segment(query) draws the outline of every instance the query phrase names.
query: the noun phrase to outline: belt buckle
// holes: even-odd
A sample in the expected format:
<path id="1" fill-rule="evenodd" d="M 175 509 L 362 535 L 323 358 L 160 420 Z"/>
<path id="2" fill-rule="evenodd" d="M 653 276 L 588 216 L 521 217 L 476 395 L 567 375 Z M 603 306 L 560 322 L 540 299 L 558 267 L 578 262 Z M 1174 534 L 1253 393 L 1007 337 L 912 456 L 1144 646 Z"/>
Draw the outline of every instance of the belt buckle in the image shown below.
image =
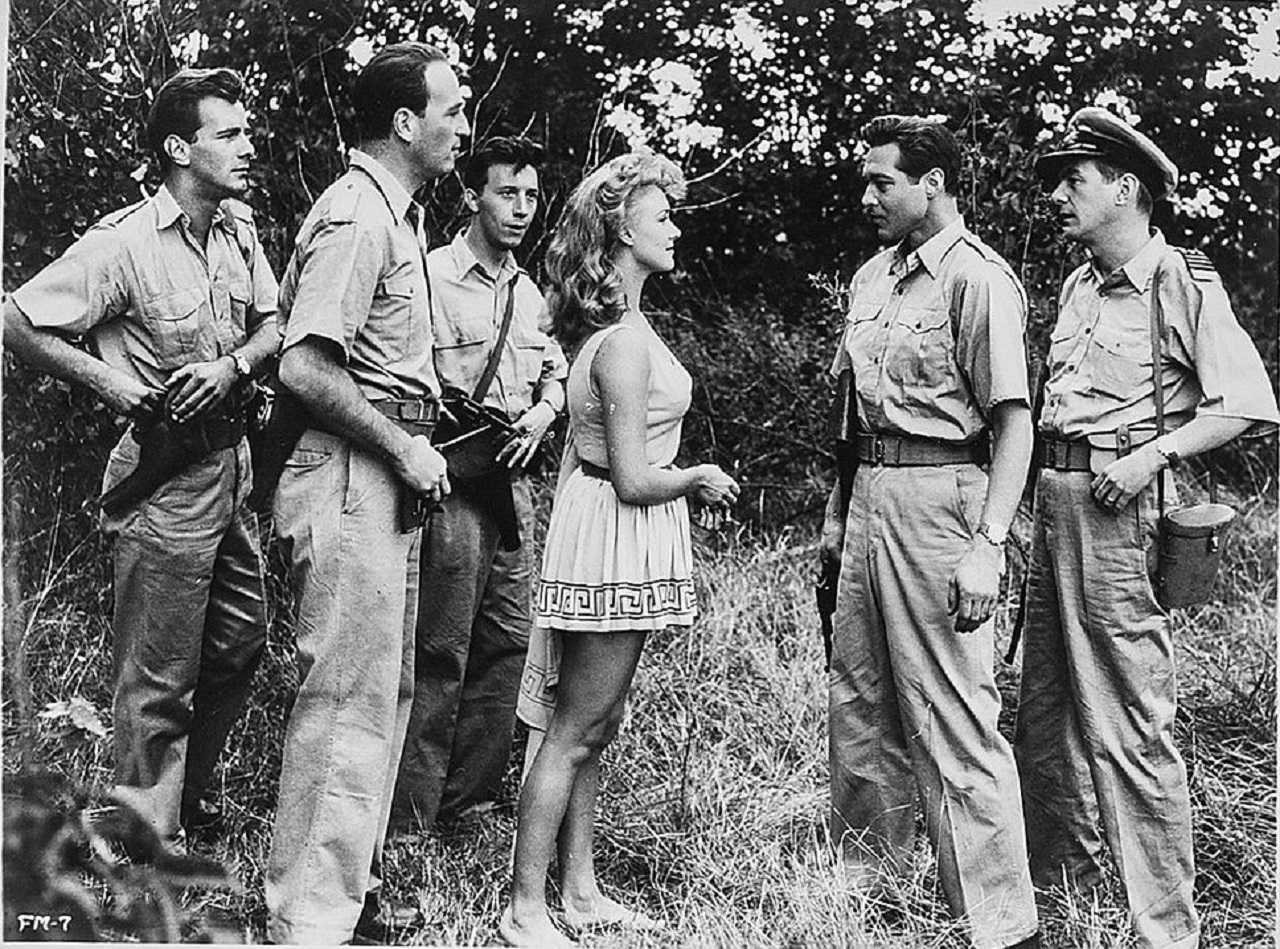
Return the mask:
<path id="1" fill-rule="evenodd" d="M 1051 442 L 1053 448 L 1052 459 L 1052 467 L 1061 470 L 1069 469 L 1071 465 L 1071 459 L 1070 457 L 1072 445 L 1069 441 L 1062 440 Z"/>
<path id="2" fill-rule="evenodd" d="M 874 463 L 883 466 L 886 454 L 886 448 L 885 443 L 879 435 L 875 435 L 873 443 L 873 455 Z"/>
<path id="3" fill-rule="evenodd" d="M 418 399 L 402 401 L 399 408 L 399 416 L 401 420 L 419 422 L 428 420 L 424 400 Z"/>

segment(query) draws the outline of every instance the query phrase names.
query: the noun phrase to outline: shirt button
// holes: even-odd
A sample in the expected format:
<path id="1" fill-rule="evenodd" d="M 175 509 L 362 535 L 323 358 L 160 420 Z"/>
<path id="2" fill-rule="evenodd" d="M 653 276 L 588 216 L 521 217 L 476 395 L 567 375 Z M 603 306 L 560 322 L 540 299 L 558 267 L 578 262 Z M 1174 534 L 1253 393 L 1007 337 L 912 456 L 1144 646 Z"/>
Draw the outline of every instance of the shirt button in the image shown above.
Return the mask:
<path id="1" fill-rule="evenodd" d="M 1083 331 L 1085 335 L 1089 335 L 1091 333 L 1091 329 L 1090 327 L 1086 327 Z"/>

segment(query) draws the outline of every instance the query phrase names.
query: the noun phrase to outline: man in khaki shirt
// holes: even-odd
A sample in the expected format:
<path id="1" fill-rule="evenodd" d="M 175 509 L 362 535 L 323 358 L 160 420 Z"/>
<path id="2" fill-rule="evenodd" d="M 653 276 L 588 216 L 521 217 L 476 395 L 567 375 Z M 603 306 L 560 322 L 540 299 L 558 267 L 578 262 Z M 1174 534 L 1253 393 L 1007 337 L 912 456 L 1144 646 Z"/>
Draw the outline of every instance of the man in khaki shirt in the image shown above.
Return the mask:
<path id="1" fill-rule="evenodd" d="M 1177 693 L 1173 641 L 1152 583 L 1158 513 L 1154 480 L 1180 459 L 1212 449 L 1257 426 L 1273 425 L 1279 417 L 1268 377 L 1251 339 L 1236 322 L 1221 281 L 1202 253 L 1170 247 L 1150 225 L 1152 206 L 1176 188 L 1178 170 L 1154 142 L 1102 108 L 1085 108 L 1072 117 L 1064 141 L 1035 165 L 1059 210 L 1064 235 L 1086 247 L 1091 257 L 1066 279 L 1052 336 L 1036 452 L 1037 474 L 1027 596 L 1027 621 L 1016 741 L 1033 875 L 1039 885 L 1098 886 L 1104 839 L 1122 879 L 1138 944 L 1155 949 L 1190 949 L 1199 943 L 1199 919 L 1193 900 L 1194 867 L 1187 774 L 1173 737 Z M 1153 365 L 1151 306 L 1157 292 L 1166 326 L 1158 371 Z M 1155 378 L 1160 378 L 1167 434 L 1156 437 Z"/>
<path id="2" fill-rule="evenodd" d="M 262 564 L 256 519 L 245 503 L 252 484 L 242 399 L 245 384 L 279 346 L 275 320 L 277 285 L 258 241 L 248 208 L 234 199 L 247 193 L 254 149 L 249 139 L 242 80 L 229 69 L 183 69 L 161 85 L 147 119 L 147 139 L 164 172 L 164 183 L 153 196 L 105 217 L 54 262 L 13 293 L 5 307 L 5 345 L 21 358 L 63 379 L 90 387 L 111 407 L 135 421 L 112 451 L 103 483 L 104 492 L 118 485 L 140 465 L 140 429 L 158 406 L 176 426 L 213 448 L 155 489 L 103 518 L 103 530 L 113 539 L 115 680 L 113 702 L 116 781 L 163 838 L 179 844 L 182 824 L 193 830 L 209 827 L 218 817 L 211 785 L 216 758 L 245 700 L 266 639 Z"/>
<path id="3" fill-rule="evenodd" d="M 544 310 L 541 293 L 513 257 L 538 211 L 540 146 L 524 138 L 492 138 L 473 149 L 463 174 L 471 223 L 450 242 L 427 256 L 434 334 L 434 361 L 441 385 L 480 399 L 509 418 L 518 433 L 488 470 L 467 478 L 451 471 L 452 492 L 424 531 L 413 709 L 393 805 L 392 830 L 431 826 L 467 814 L 480 815 L 493 806 L 500 789 L 512 744 L 516 698 L 529 638 L 531 614 L 533 508 L 530 485 L 523 467 L 564 405 L 567 363 L 559 346 L 538 326 Z M 496 368 L 483 392 L 477 392 L 509 312 L 509 323 Z"/>
<path id="4" fill-rule="evenodd" d="M 440 390 L 432 362 L 430 314 L 424 273 L 421 207 L 410 197 L 421 185 L 451 170 L 468 127 L 459 80 L 439 50 L 422 43 L 400 43 L 374 54 L 356 81 L 352 96 L 362 139 L 347 173 L 322 194 L 303 223 L 282 284 L 280 381 L 304 403 L 312 419 L 284 468 L 274 500 L 275 525 L 293 574 L 300 683 L 285 734 L 278 806 L 266 871 L 267 937 L 277 943 L 388 943 L 392 925 L 413 916 L 388 912 L 388 901 L 379 898 L 382 845 L 412 697 L 419 530 L 406 528 L 398 513 L 402 499 L 413 494 L 439 499 L 450 490 L 444 460 L 429 442 Z"/>
<path id="5" fill-rule="evenodd" d="M 961 156 L 953 135 L 941 124 L 911 117 L 883 116 L 866 125 L 863 206 L 888 248 L 868 261 L 853 278 L 848 318 L 832 375 L 851 367 L 858 459 L 847 516 L 840 517 L 839 484 L 833 489 L 824 527 L 822 556 L 840 562 L 829 678 L 831 833 L 851 882 L 874 892 L 887 890 L 885 875 L 901 872 L 913 848 L 916 795 L 921 799 L 949 910 L 964 922 L 977 949 L 1037 946 L 1038 921 L 1027 865 L 1013 754 L 996 727 L 1001 701 L 995 683 L 992 614 L 1004 565 L 1004 541 L 1021 492 L 1032 444 L 1023 338 L 1026 304 L 1022 288 L 1004 261 L 964 227 L 956 203 Z"/>

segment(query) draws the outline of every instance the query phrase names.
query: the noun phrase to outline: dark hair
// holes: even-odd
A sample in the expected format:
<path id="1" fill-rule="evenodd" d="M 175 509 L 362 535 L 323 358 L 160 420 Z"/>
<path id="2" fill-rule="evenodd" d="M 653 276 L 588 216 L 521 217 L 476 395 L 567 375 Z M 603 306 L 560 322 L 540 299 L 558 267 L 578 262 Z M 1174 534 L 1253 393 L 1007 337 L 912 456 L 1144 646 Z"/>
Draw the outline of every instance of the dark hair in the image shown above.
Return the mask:
<path id="1" fill-rule="evenodd" d="M 221 67 L 211 69 L 185 68 L 172 75 L 161 85 L 149 110 L 146 122 L 146 137 L 148 146 L 156 156 L 162 171 L 167 173 L 172 162 L 164 148 L 164 142 L 171 135 L 177 135 L 188 141 L 194 141 L 195 135 L 201 124 L 198 105 L 201 100 L 208 98 L 218 98 L 234 104 L 243 101 L 245 89 L 241 76 L 230 68 Z"/>
<path id="2" fill-rule="evenodd" d="M 419 42 L 403 42 L 386 46 L 373 56 L 360 72 L 351 93 L 359 133 L 363 140 L 381 139 L 390 136 L 393 116 L 398 108 L 407 108 L 416 114 L 422 113 L 428 105 L 429 97 L 425 79 L 425 69 L 434 62 L 447 62 L 445 54 L 435 46 Z"/>
<path id="3" fill-rule="evenodd" d="M 958 143 L 952 132 L 941 123 L 913 116 L 883 115 L 873 119 L 862 128 L 861 138 L 872 147 L 896 143 L 901 154 L 896 166 L 915 181 L 935 167 L 943 172 L 945 192 L 950 195 L 958 194 L 962 158 Z"/>
<path id="4" fill-rule="evenodd" d="M 1150 190 L 1136 171 L 1100 158 L 1094 158 L 1093 161 L 1104 181 L 1111 183 L 1115 181 L 1124 174 L 1133 174 L 1138 182 L 1138 188 L 1136 206 L 1139 212 L 1151 215 L 1154 209 L 1154 201 Z"/>
<path id="5" fill-rule="evenodd" d="M 544 156 L 544 148 L 539 144 L 523 136 L 489 138 L 473 149 L 466 162 L 462 177 L 465 186 L 477 193 L 482 191 L 487 180 L 488 168 L 497 165 L 511 165 L 514 172 L 518 172 L 528 166 L 538 171 Z"/>

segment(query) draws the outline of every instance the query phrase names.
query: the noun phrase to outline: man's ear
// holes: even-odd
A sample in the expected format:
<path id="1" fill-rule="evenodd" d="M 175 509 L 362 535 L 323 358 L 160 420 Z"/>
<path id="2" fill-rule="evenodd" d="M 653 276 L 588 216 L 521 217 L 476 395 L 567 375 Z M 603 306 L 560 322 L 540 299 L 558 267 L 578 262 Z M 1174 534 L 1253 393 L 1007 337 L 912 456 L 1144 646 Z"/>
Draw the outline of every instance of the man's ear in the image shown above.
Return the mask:
<path id="1" fill-rule="evenodd" d="M 462 197 L 464 204 L 470 213 L 474 214 L 479 212 L 479 196 L 474 189 L 468 187 L 464 189 Z"/>
<path id="2" fill-rule="evenodd" d="M 391 133 L 406 143 L 412 141 L 414 137 L 414 131 L 413 120 L 417 118 L 408 107 L 399 107 L 393 114 L 391 122 Z"/>
<path id="3" fill-rule="evenodd" d="M 173 165 L 186 168 L 190 163 L 190 153 L 191 143 L 175 133 L 167 136 L 163 143 L 163 148 Z"/>
<path id="4" fill-rule="evenodd" d="M 1115 201 L 1116 205 L 1128 205 L 1135 202 L 1138 189 L 1138 180 L 1135 174 L 1126 172 L 1118 177 Z"/>
<path id="5" fill-rule="evenodd" d="M 945 184 L 945 177 L 943 171 L 939 168 L 935 167 L 926 172 L 923 178 L 926 185 L 926 191 L 927 197 L 932 198 L 940 194 L 944 190 Z"/>

